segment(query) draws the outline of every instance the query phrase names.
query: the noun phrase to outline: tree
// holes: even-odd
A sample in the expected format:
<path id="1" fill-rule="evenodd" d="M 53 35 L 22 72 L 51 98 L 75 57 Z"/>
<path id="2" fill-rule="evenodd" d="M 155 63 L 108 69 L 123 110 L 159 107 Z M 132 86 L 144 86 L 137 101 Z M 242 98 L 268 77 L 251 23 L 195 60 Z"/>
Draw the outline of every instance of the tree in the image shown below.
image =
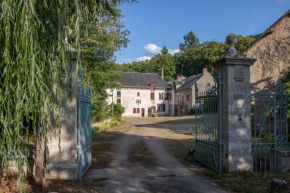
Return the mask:
<path id="1" fill-rule="evenodd" d="M 153 67 L 155 68 L 150 71 L 153 72 L 157 72 L 158 69 L 163 68 L 164 72 L 164 79 L 167 81 L 174 81 L 176 76 L 175 62 L 173 56 L 170 54 L 164 54 L 160 55 L 161 54 L 154 56 L 149 62 L 151 67 Z"/>
<path id="2" fill-rule="evenodd" d="M 193 48 L 197 49 L 199 46 L 199 40 L 195 35 L 193 32 L 194 31 L 190 31 L 189 33 L 183 36 L 184 42 L 185 43 L 180 43 L 180 50 L 183 52 L 185 52 L 189 50 L 190 49 L 195 49 Z"/>
<path id="3" fill-rule="evenodd" d="M 69 87 L 69 81 L 66 49 L 68 46 L 65 40 L 67 39 L 70 44 L 75 46 L 75 50 L 80 51 L 80 36 L 83 31 L 86 31 L 90 24 L 99 22 L 100 18 L 109 15 L 113 16 L 117 14 L 115 7 L 121 3 L 135 1 L 133 0 L 104 0 L 100 1 L 90 0 L 85 1 L 53 0 L 19 1 L 1 0 L 0 39 L 0 69 L 2 78 L 0 84 L 0 130 L 1 134 L 0 145 L 2 168 L 6 167 L 9 156 L 13 156 L 17 158 L 19 188 L 24 191 L 23 185 L 24 177 L 22 170 L 22 165 L 26 163 L 29 152 L 25 142 L 28 137 L 23 122 L 29 120 L 32 124 L 36 143 L 42 145 L 44 153 L 47 140 L 46 132 L 51 128 L 51 119 L 53 113 L 58 123 L 60 113 L 62 97 Z M 45 162 L 45 153 L 37 154 L 36 160 L 39 159 Z"/>
<path id="4" fill-rule="evenodd" d="M 168 54 L 168 48 L 167 50 L 166 46 L 164 46 L 161 51 L 162 54 Z"/>
<path id="5" fill-rule="evenodd" d="M 183 35 L 184 43 L 180 43 L 180 53 L 177 54 L 175 58 L 176 66 L 176 71 L 180 73 L 182 68 L 182 74 L 186 76 L 191 76 L 195 74 L 200 73 L 204 65 L 202 63 L 202 56 L 201 47 L 199 41 L 199 40 L 191 30 L 189 33 L 184 36 Z"/>
<path id="6" fill-rule="evenodd" d="M 91 80 L 92 84 L 92 121 L 103 121 L 106 117 L 107 113 L 104 105 L 107 97 L 106 89 L 116 87 L 116 81 L 120 78 L 120 74 L 116 70 L 114 62 L 114 52 L 121 49 L 126 47 L 129 41 L 127 37 L 129 34 L 129 30 L 123 30 L 124 25 L 119 19 L 123 17 L 120 10 L 116 9 L 114 15 L 109 15 L 102 17 L 98 23 L 93 23 L 88 27 L 87 32 L 84 31 L 81 35 L 81 51 L 84 59 L 82 64 L 84 68 L 87 81 Z"/>

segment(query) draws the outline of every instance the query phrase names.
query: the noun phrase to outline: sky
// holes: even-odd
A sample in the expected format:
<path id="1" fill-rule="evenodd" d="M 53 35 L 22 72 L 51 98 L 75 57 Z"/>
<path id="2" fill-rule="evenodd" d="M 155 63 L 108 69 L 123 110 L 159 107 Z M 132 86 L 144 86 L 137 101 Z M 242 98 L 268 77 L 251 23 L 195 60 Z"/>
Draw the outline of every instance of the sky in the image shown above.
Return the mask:
<path id="1" fill-rule="evenodd" d="M 115 53 L 116 58 L 116 62 L 120 64 L 149 59 L 161 52 L 161 48 L 165 46 L 169 49 L 169 53 L 173 54 L 179 51 L 179 44 L 183 42 L 183 36 L 192 30 L 201 42 L 212 40 L 224 42 L 229 33 L 246 36 L 264 32 L 269 27 L 285 13 L 290 9 L 290 0 L 138 0 L 138 3 L 128 4 L 122 4 L 120 7 L 124 16 L 122 20 L 126 28 L 131 32 L 128 37 L 130 41 L 127 46 L 120 51 Z"/>

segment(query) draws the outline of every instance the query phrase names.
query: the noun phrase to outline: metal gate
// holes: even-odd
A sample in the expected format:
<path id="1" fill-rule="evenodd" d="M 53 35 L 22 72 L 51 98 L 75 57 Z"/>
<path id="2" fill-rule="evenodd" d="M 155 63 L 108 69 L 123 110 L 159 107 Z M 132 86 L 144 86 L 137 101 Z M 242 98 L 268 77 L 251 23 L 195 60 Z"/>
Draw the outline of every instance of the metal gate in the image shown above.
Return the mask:
<path id="1" fill-rule="evenodd" d="M 91 144 L 92 140 L 91 129 L 91 82 L 88 89 L 85 89 L 83 83 L 83 72 L 81 66 L 79 66 L 78 92 L 78 107 L 77 105 L 78 110 L 77 115 L 78 119 L 77 124 L 77 139 L 78 145 L 77 143 L 78 157 L 77 161 L 78 167 L 78 179 L 80 180 L 91 164 L 91 148 L 92 148 Z"/>
<path id="2" fill-rule="evenodd" d="M 205 91 L 199 91 L 197 84 L 195 86 L 195 93 L 196 97 L 195 104 L 195 156 L 196 160 L 206 165 L 219 173 L 223 172 L 222 171 L 222 126 L 221 91 L 222 81 L 221 72 L 219 69 L 215 75 L 214 74 L 215 86 L 211 90 Z"/>
<path id="3" fill-rule="evenodd" d="M 252 155 L 254 163 L 254 172 L 277 172 L 277 150 L 289 148 L 289 137 L 288 130 L 287 111 L 289 95 L 288 97 L 282 83 L 278 82 L 274 93 L 256 93 L 251 95 L 252 101 Z"/>

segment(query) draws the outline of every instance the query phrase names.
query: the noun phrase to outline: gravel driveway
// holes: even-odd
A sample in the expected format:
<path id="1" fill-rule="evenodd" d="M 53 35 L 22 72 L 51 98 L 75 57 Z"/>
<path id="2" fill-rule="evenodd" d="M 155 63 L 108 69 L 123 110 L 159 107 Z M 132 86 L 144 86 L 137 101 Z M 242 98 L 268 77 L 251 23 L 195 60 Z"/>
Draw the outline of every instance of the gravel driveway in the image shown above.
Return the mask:
<path id="1" fill-rule="evenodd" d="M 193 169 L 183 165 L 164 148 L 163 144 L 163 140 L 169 136 L 171 130 L 177 127 L 183 129 L 188 129 L 193 124 L 185 123 L 180 123 L 174 126 L 170 123 L 159 123 L 153 118 L 128 118 L 125 120 L 131 122 L 133 126 L 117 141 L 117 147 L 113 156 L 113 160 L 108 168 L 97 169 L 89 171 L 85 178 L 105 178 L 110 180 L 105 181 L 104 192 L 113 193 L 166 193 L 164 192 L 173 193 L 225 193 L 227 191 L 208 179 L 198 175 L 191 170 Z M 136 167 L 128 161 L 128 158 L 130 147 L 140 140 L 144 140 L 152 153 L 157 159 L 158 165 L 153 167 L 143 168 Z"/>

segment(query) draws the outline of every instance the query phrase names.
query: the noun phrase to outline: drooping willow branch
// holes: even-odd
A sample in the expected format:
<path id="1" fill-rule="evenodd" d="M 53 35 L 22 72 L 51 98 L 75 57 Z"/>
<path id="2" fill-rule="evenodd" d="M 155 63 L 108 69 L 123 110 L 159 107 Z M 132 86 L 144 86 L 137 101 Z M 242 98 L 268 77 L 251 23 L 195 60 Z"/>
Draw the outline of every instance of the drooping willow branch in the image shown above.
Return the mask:
<path id="1" fill-rule="evenodd" d="M 29 137 L 25 129 L 25 122 L 30 122 L 32 126 L 34 139 L 38 132 L 40 122 L 45 144 L 47 130 L 51 128 L 51 119 L 52 113 L 58 121 L 60 111 L 62 98 L 64 93 L 70 87 L 66 47 L 67 44 L 75 45 L 75 50 L 80 51 L 80 46 L 79 39 L 81 31 L 81 22 L 85 27 L 87 23 L 93 22 L 97 23 L 99 17 L 109 14 L 114 15 L 114 7 L 118 4 L 128 0 L 21 0 L 17 1 L 13 0 L 0 0 L 0 154 L 1 168 L 7 167 L 8 159 L 12 157 L 17 159 L 19 184 L 21 191 L 24 178 L 22 170 L 22 165 L 27 163 L 27 157 L 29 153 L 26 142 Z M 68 38 L 71 42 L 65 42 Z"/>

